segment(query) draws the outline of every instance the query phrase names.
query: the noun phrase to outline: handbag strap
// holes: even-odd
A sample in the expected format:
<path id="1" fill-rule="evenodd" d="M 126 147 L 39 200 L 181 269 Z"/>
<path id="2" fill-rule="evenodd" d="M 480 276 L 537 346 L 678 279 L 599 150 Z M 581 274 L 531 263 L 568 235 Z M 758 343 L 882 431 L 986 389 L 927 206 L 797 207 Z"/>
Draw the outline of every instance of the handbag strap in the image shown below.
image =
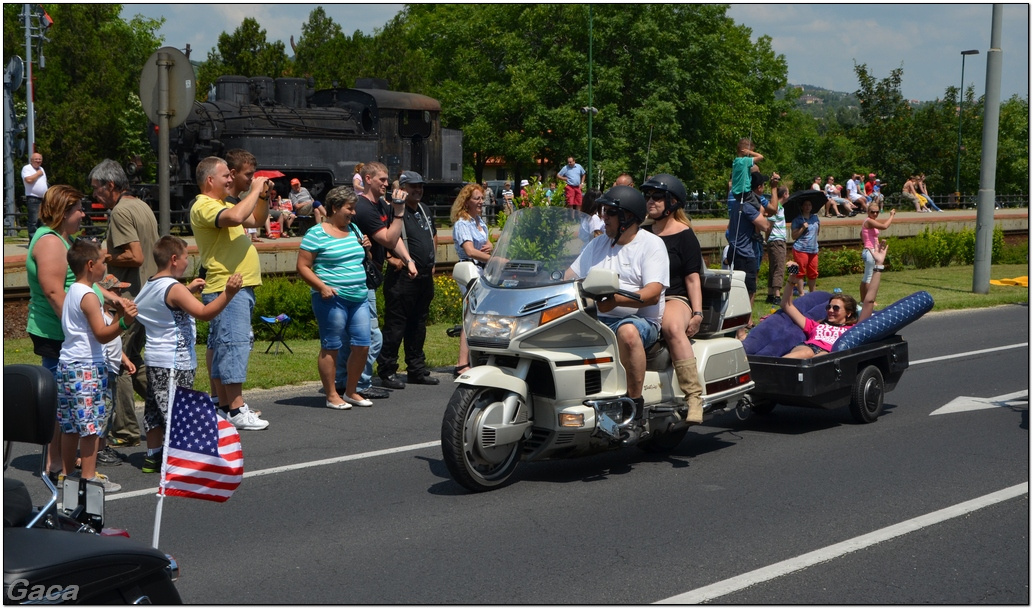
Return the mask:
<path id="1" fill-rule="evenodd" d="M 350 223 L 349 226 L 360 246 L 364 249 L 365 257 L 370 258 L 372 253 L 368 250 L 365 250 L 362 240 L 359 236 L 359 231 L 354 223 Z"/>

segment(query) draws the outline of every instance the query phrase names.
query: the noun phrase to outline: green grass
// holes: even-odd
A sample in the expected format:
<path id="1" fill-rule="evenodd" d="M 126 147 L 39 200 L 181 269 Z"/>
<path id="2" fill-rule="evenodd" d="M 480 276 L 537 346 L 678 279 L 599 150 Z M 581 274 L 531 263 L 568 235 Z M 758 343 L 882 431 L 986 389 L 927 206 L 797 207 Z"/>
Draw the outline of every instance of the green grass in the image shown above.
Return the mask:
<path id="1" fill-rule="evenodd" d="M 951 267 L 883 273 L 878 301 L 883 307 L 919 290 L 929 291 L 935 302 L 934 311 L 989 307 L 1005 304 L 1028 303 L 1028 288 L 991 285 L 988 295 L 973 294 L 971 290 L 973 266 L 955 266 Z M 316 361 L 319 348 L 318 340 L 289 339 L 288 343 L 294 351 L 293 355 L 280 348 L 280 354 L 264 353 L 269 341 L 257 341 L 249 363 L 249 379 L 244 388 L 268 388 L 318 380 Z M 448 337 L 445 332 L 452 324 L 436 324 L 428 327 L 425 350 L 430 368 L 451 368 L 457 362 L 459 339 Z M 4 343 L 4 364 L 23 363 L 39 364 L 40 358 L 33 354 L 30 339 L 6 339 Z M 861 275 L 818 278 L 817 288 L 828 292 L 837 287 L 857 297 Z M 1020 277 L 1028 274 L 1028 265 L 997 265 L 992 268 L 991 279 Z M 767 286 L 760 285 L 754 309 L 756 319 L 769 313 L 771 306 L 763 302 Z M 198 347 L 198 369 L 196 388 L 207 388 L 203 347 Z"/>
<path id="2" fill-rule="evenodd" d="M 264 351 L 270 342 L 256 340 L 254 350 L 249 358 L 248 381 L 244 384 L 245 389 L 258 388 L 269 388 L 319 380 L 316 365 L 319 348 L 319 340 L 306 340 L 288 339 L 287 343 L 294 352 L 293 356 L 280 345 L 280 354 L 275 354 L 275 346 L 267 355 Z M 428 327 L 425 348 L 428 364 L 432 368 L 451 368 L 457 363 L 459 339 L 446 336 L 446 331 L 452 324 L 439 324 Z M 41 359 L 32 352 L 31 339 L 5 339 L 4 344 L 4 364 L 28 363 L 39 364 Z M 199 389 L 207 389 L 207 368 L 205 364 L 205 348 L 200 345 L 196 347 L 198 364 L 195 387 Z M 404 359 L 399 365 L 404 369 Z"/>

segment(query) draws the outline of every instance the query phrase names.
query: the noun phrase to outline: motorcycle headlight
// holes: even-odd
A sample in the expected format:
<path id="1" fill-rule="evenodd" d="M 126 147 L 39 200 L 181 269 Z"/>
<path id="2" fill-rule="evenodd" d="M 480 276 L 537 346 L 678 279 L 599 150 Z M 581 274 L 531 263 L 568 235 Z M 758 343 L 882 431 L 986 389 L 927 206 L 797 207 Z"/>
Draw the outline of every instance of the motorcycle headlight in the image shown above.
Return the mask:
<path id="1" fill-rule="evenodd" d="M 487 314 L 476 315 L 471 318 L 467 326 L 467 338 L 483 339 L 499 341 L 507 341 L 531 331 L 546 323 L 553 321 L 576 311 L 577 307 L 576 303 L 572 300 L 529 315 L 519 316 L 503 316 Z"/>

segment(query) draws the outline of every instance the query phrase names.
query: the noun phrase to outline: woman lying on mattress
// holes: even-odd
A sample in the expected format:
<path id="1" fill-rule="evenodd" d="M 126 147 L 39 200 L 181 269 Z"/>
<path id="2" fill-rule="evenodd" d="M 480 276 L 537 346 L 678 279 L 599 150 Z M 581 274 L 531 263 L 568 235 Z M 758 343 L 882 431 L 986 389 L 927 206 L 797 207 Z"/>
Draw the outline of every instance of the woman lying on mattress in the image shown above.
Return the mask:
<path id="1" fill-rule="evenodd" d="M 881 240 L 873 252 L 876 267 L 858 318 L 857 311 L 857 303 L 853 297 L 843 294 L 833 295 L 826 307 L 826 321 L 818 322 L 808 318 L 792 304 L 792 290 L 786 290 L 782 303 L 782 308 L 795 324 L 802 328 L 806 336 L 805 340 L 783 356 L 787 358 L 806 359 L 830 352 L 837 339 L 858 323 L 868 318 L 873 311 L 887 250 L 887 243 Z"/>

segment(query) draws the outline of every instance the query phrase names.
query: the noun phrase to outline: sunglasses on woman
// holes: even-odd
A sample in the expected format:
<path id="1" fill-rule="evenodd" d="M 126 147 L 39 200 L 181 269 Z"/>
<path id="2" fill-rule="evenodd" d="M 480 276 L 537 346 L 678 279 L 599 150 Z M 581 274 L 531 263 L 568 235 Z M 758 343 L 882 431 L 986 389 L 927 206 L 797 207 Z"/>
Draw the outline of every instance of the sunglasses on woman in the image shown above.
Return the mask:
<path id="1" fill-rule="evenodd" d="M 617 216 L 622 212 L 619 208 L 608 206 L 602 208 L 603 214 L 609 216 L 614 217 L 612 216 Z"/>
<path id="2" fill-rule="evenodd" d="M 841 307 L 840 305 L 827 305 L 826 307 L 826 311 L 840 312 L 842 308 Z"/>

